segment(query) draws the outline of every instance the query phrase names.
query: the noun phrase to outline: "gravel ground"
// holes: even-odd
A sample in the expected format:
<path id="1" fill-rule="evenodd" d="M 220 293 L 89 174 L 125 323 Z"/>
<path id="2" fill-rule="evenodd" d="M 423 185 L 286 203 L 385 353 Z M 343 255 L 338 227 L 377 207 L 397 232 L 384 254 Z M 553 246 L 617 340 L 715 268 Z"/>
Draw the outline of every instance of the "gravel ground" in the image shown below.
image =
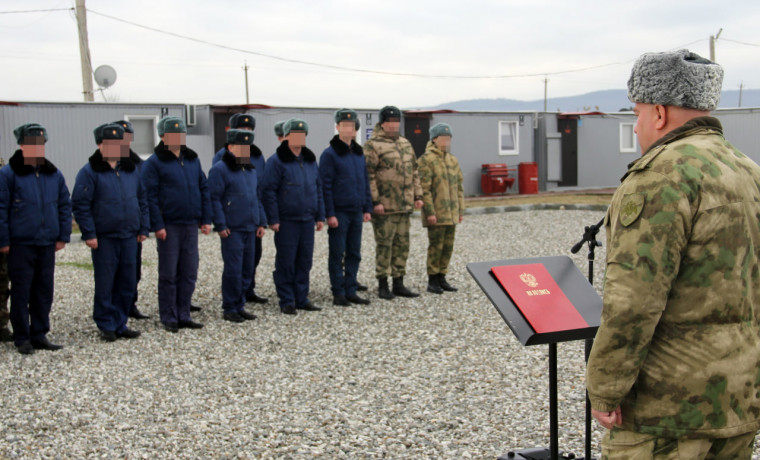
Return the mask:
<path id="1" fill-rule="evenodd" d="M 238 325 L 221 320 L 221 259 L 218 236 L 200 236 L 201 267 L 194 301 L 204 309 L 193 317 L 207 326 L 201 330 L 181 330 L 177 335 L 164 332 L 157 320 L 157 265 L 154 239 L 145 242 L 140 307 L 153 318 L 129 324 L 144 333 L 137 341 L 100 342 L 91 314 L 93 286 L 89 249 L 77 241 L 58 254 L 51 340 L 66 345 L 62 351 L 22 356 L 9 344 L 0 344 L 4 358 L 0 363 L 0 458 L 448 458 L 494 458 L 516 448 L 549 446 L 547 346 L 522 347 L 466 271 L 468 261 L 569 254 L 569 249 L 582 235 L 584 226 L 599 221 L 602 211 L 528 211 L 468 216 L 459 228 L 449 278 L 460 292 L 389 301 L 377 299 L 374 278 L 374 247 L 370 223 L 365 226 L 360 280 L 370 286 L 371 306 L 332 307 L 327 270 L 327 232 L 317 233 L 310 299 L 325 309 L 320 312 L 300 312 L 295 318 L 278 313 L 271 274 L 275 252 L 271 232 L 266 235 L 256 291 L 271 298 L 268 306 L 248 306 L 260 319 Z M 584 379 L 583 342 L 559 344 L 560 449 L 583 456 Z M 425 291 L 426 232 L 414 217 L 407 284 L 418 291 Z M 572 259 L 586 273 L 586 248 Z M 598 457 L 602 431 L 594 424 L 594 452 Z M 602 262 L 596 264 L 596 288 L 601 288 Z M 597 249 L 597 261 L 604 261 L 604 248 Z"/>

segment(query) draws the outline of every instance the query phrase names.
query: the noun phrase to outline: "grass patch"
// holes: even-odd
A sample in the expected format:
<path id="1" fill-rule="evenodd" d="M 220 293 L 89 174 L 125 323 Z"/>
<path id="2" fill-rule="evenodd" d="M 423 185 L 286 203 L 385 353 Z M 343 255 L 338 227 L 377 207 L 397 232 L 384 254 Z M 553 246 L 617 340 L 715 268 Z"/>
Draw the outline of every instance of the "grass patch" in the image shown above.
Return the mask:
<path id="1" fill-rule="evenodd" d="M 56 265 L 61 266 L 69 266 L 73 267 L 87 270 L 91 271 L 95 270 L 92 263 L 69 262 L 57 262 Z"/>

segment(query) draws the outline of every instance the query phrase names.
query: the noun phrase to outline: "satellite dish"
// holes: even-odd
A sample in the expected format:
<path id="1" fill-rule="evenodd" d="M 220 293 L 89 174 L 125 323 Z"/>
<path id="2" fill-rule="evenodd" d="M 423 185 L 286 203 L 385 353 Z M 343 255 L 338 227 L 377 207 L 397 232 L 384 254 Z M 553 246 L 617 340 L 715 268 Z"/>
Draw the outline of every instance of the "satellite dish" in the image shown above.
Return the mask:
<path id="1" fill-rule="evenodd" d="M 94 74 L 94 78 L 98 85 L 102 88 L 107 88 L 111 86 L 115 83 L 117 76 L 116 71 L 110 66 L 106 65 L 102 65 L 95 69 Z"/>

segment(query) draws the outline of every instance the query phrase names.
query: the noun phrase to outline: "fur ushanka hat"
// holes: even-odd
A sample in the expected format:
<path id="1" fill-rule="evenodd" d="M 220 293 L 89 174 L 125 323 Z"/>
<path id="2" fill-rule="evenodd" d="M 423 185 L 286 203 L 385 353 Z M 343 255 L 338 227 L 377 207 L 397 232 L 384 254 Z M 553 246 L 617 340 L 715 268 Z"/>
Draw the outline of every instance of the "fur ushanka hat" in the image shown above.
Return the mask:
<path id="1" fill-rule="evenodd" d="M 683 49 L 678 51 L 658 53 L 647 53 L 638 58 L 633 67 L 628 83 L 628 97 L 632 102 L 665 105 L 708 111 L 714 110 L 718 105 L 720 99 L 723 75 L 723 70 L 721 66 L 690 51 Z"/>

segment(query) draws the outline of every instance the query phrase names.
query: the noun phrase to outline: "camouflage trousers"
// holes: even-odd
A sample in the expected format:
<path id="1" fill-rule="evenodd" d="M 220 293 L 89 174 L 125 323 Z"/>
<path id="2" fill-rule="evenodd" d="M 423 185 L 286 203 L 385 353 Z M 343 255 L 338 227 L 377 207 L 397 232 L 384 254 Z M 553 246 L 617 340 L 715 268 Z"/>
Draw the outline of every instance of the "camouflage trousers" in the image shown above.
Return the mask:
<path id="1" fill-rule="evenodd" d="M 427 275 L 447 274 L 448 267 L 453 251 L 456 225 L 439 225 L 427 227 L 429 244 L 427 254 Z"/>
<path id="2" fill-rule="evenodd" d="M 376 244 L 376 278 L 386 278 L 389 274 L 394 278 L 404 276 L 410 245 L 410 213 L 400 213 L 383 215 L 373 214 L 371 220 L 373 227 Z"/>
<path id="3" fill-rule="evenodd" d="M 7 253 L 0 253 L 0 328 L 4 328 L 8 326 L 10 316 L 8 306 L 8 301 L 10 293 L 9 284 L 9 280 L 7 264 Z"/>
<path id="4" fill-rule="evenodd" d="M 699 460 L 703 459 L 728 460 L 737 459 L 750 460 L 754 448 L 755 431 L 729 438 L 679 439 L 659 438 L 653 435 L 643 434 L 614 428 L 607 431 L 602 441 L 602 460 L 659 460 L 682 459 Z"/>

